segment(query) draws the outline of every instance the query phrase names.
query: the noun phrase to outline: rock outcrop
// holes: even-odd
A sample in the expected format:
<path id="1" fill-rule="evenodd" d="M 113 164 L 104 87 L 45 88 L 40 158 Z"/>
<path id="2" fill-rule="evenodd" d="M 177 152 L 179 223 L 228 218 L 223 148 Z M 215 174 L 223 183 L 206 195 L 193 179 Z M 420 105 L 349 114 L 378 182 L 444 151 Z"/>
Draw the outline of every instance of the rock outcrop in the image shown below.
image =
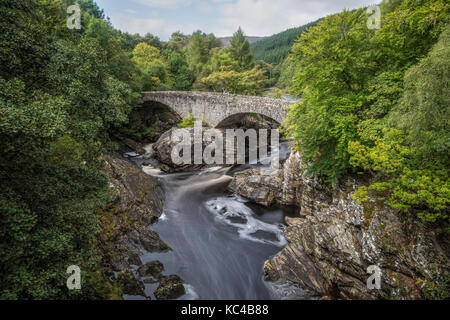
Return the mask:
<path id="1" fill-rule="evenodd" d="M 172 152 L 173 148 L 180 144 L 180 141 L 174 141 L 173 136 L 174 130 L 178 130 L 178 128 L 173 128 L 163 134 L 157 142 L 153 144 L 153 149 L 155 153 L 156 158 L 163 164 L 161 170 L 169 173 L 176 172 L 183 172 L 196 171 L 211 167 L 218 166 L 217 164 L 211 164 L 209 165 L 204 163 L 200 164 L 194 164 L 194 156 L 195 156 L 193 144 L 194 138 L 194 128 L 187 128 L 185 129 L 191 137 L 192 144 L 191 147 L 191 163 L 185 164 L 183 163 L 179 164 L 174 162 L 172 156 Z M 211 143 L 203 139 L 202 144 L 202 151 L 204 148 Z M 224 158 L 221 162 L 225 163 L 226 150 L 224 146 Z"/>
<path id="2" fill-rule="evenodd" d="M 145 250 L 151 252 L 168 251 L 169 247 L 159 238 L 158 234 L 148 228 L 152 224 L 158 220 L 162 213 L 164 201 L 164 193 L 161 185 L 156 179 L 147 175 L 139 168 L 129 161 L 118 156 L 107 156 L 105 171 L 109 176 L 112 200 L 108 208 L 102 212 L 101 219 L 102 230 L 100 234 L 100 245 L 103 255 L 103 266 L 110 272 L 118 272 L 129 268 L 133 264 L 141 264 L 139 257 Z"/>
<path id="3" fill-rule="evenodd" d="M 450 273 L 449 252 L 441 246 L 434 232 L 413 217 L 398 213 L 383 204 L 372 202 L 363 206 L 350 197 L 360 182 L 349 179 L 338 188 L 332 189 L 315 178 L 306 176 L 304 163 L 302 163 L 300 154 L 291 154 L 281 170 L 274 172 L 271 178 L 257 170 L 242 172 L 236 176 L 230 186 L 231 190 L 264 205 L 269 205 L 276 202 L 283 204 L 296 204 L 300 209 L 297 217 L 286 219 L 287 227 L 284 234 L 289 244 L 272 259 L 266 262 L 264 268 L 266 281 L 289 280 L 315 292 L 320 296 L 347 299 L 408 299 L 435 298 L 449 291 L 444 285 L 448 281 Z M 370 275 L 366 272 L 369 266 L 378 266 L 381 271 L 381 290 L 368 290 L 367 281 Z"/>
<path id="4" fill-rule="evenodd" d="M 165 196 L 161 185 L 158 180 L 143 173 L 141 169 L 130 161 L 118 155 L 110 155 L 105 157 L 106 162 L 105 173 L 109 176 L 111 203 L 101 212 L 100 221 L 100 231 L 97 244 L 101 257 L 102 272 L 108 277 L 113 277 L 115 273 L 122 294 L 146 296 L 144 283 L 135 272 L 136 266 L 143 268 L 148 267 L 142 265 L 140 256 L 146 252 L 162 252 L 170 249 L 160 238 L 157 233 L 149 229 L 149 226 L 156 222 L 162 213 Z M 163 266 L 152 265 L 155 270 Z"/>
<path id="5" fill-rule="evenodd" d="M 283 163 L 281 169 L 274 170 L 270 169 L 254 169 L 242 171 L 235 174 L 232 181 L 228 187 L 229 191 L 239 194 L 257 203 L 267 207 L 275 204 L 288 205 L 297 205 L 297 193 L 299 165 L 300 161 L 298 155 L 292 155 Z"/>

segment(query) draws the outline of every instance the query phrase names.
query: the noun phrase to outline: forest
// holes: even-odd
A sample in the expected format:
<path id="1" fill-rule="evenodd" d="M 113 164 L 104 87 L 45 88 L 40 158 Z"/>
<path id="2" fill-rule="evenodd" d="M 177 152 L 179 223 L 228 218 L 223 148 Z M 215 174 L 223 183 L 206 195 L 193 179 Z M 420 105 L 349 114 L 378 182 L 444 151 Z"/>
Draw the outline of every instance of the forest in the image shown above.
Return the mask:
<path id="1" fill-rule="evenodd" d="M 367 28 L 368 13 L 365 8 L 331 15 L 305 26 L 289 30 L 250 46 L 241 27 L 235 33 L 228 48 L 223 48 L 218 37 L 198 31 L 188 35 L 176 31 L 166 43 L 150 33 L 144 36 L 133 35 L 114 29 L 103 11 L 91 0 L 76 0 L 82 10 L 82 30 L 70 30 L 66 27 L 68 0 L 0 0 L 0 7 L 0 181 L 0 299 L 43 299 L 80 298 L 80 292 L 68 292 L 65 287 L 66 274 L 62 272 L 69 265 L 79 265 L 90 274 L 84 280 L 106 292 L 104 298 L 111 298 L 115 290 L 101 272 L 97 246 L 100 214 L 110 200 L 108 178 L 102 171 L 104 154 L 117 150 L 116 134 L 133 131 L 129 119 L 131 112 L 142 107 L 141 91 L 159 90 L 195 90 L 260 96 L 264 89 L 276 85 L 302 99 L 291 107 L 283 127 L 284 133 L 295 141 L 295 148 L 309 164 L 308 173 L 322 178 L 335 187 L 346 176 L 364 177 L 366 183 L 353 196 L 363 204 L 372 201 L 388 204 L 402 214 L 414 215 L 442 234 L 450 232 L 449 222 L 450 182 L 449 178 L 450 118 L 450 4 L 445 0 L 394 0 L 381 2 L 382 24 L 379 30 Z"/>
<path id="2" fill-rule="evenodd" d="M 0 118 L 0 177 L 2 192 L 0 196 L 0 258 L 2 262 L 0 269 L 0 299 L 49 299 L 67 296 L 63 270 L 69 265 L 74 264 L 91 271 L 86 281 L 94 285 L 105 284 L 106 291 L 114 292 L 99 274 L 99 256 L 95 244 L 99 229 L 99 215 L 109 201 L 108 180 L 103 171 L 103 155 L 117 149 L 116 134 L 134 132 L 128 123 L 130 114 L 142 105 L 140 92 L 149 90 L 203 90 L 254 95 L 261 94 L 269 71 L 255 62 L 242 30 L 238 30 L 232 39 L 230 47 L 225 49 L 215 36 L 198 31 L 189 36 L 176 31 L 167 43 L 149 33 L 144 36 L 127 34 L 113 28 L 109 20 L 93 0 L 77 0 L 82 12 L 80 31 L 67 29 L 67 7 L 73 3 L 68 0 L 49 1 L 43 0 L 1 0 L 0 5 Z"/>
<path id="3" fill-rule="evenodd" d="M 450 3 L 442 0 L 417 1 L 411 0 L 400 1 L 385 1 L 381 4 L 382 18 L 380 30 L 373 30 L 366 27 L 368 15 L 365 9 L 346 11 L 325 18 L 298 39 L 294 45 L 287 65 L 296 66 L 290 91 L 302 97 L 302 101 L 291 108 L 285 128 L 295 139 L 297 149 L 310 164 L 308 169 L 310 173 L 324 177 L 330 184 L 337 185 L 342 177 L 353 174 L 366 176 L 368 183 L 353 196 L 363 203 L 370 201 L 385 202 L 404 214 L 413 214 L 422 220 L 433 224 L 439 232 L 448 232 L 450 191 L 449 168 L 450 126 L 450 94 L 449 90 L 450 54 L 450 11 Z"/>
<path id="4" fill-rule="evenodd" d="M 318 21 L 314 21 L 303 26 L 289 29 L 264 39 L 251 44 L 250 47 L 253 54 L 256 60 L 260 60 L 264 61 L 269 64 L 276 66 L 280 65 L 286 58 L 291 51 L 292 47 L 294 43 L 301 35 L 305 31 L 309 28 L 313 26 L 317 25 Z"/>

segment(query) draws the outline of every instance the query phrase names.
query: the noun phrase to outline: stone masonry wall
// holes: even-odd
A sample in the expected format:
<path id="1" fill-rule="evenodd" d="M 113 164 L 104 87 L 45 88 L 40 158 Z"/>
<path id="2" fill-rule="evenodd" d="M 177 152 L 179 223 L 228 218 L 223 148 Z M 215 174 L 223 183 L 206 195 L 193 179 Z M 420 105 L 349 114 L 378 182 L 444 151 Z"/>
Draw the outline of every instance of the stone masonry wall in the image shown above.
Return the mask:
<path id="1" fill-rule="evenodd" d="M 285 119 L 290 102 L 279 99 L 274 99 L 265 97 L 245 96 L 218 93 L 200 92 L 164 91 L 156 91 L 154 92 L 144 92 L 143 97 L 144 101 L 154 101 L 162 103 L 166 105 L 183 118 L 188 117 L 191 112 L 196 119 L 201 119 L 205 121 L 213 127 L 217 126 L 224 120 L 230 116 L 241 113 L 255 113 L 264 115 L 273 119 L 280 123 Z"/>

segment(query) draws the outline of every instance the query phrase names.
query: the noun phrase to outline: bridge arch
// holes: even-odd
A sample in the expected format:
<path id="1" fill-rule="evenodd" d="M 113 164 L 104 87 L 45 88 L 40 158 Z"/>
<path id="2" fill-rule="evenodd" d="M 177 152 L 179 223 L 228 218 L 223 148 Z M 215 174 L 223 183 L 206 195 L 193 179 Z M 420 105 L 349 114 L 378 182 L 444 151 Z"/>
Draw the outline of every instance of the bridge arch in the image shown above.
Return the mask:
<path id="1" fill-rule="evenodd" d="M 220 121 L 216 126 L 218 128 L 229 128 L 236 124 L 246 125 L 244 123 L 250 124 L 252 123 L 257 124 L 258 121 L 263 122 L 270 125 L 271 129 L 278 128 L 281 124 L 280 122 L 272 118 L 262 114 L 257 113 L 245 112 L 237 113 L 229 116 Z"/>
<path id="2" fill-rule="evenodd" d="M 156 91 L 154 92 L 144 92 L 143 97 L 144 101 L 155 101 L 163 104 L 167 106 L 182 118 L 188 117 L 190 113 L 197 119 L 202 119 L 212 127 L 216 127 L 229 117 L 240 114 L 259 114 L 263 116 L 274 120 L 279 123 L 283 121 L 287 113 L 287 108 L 291 105 L 287 101 L 263 97 L 243 96 L 228 94 L 217 93 L 199 92 L 165 91 Z"/>

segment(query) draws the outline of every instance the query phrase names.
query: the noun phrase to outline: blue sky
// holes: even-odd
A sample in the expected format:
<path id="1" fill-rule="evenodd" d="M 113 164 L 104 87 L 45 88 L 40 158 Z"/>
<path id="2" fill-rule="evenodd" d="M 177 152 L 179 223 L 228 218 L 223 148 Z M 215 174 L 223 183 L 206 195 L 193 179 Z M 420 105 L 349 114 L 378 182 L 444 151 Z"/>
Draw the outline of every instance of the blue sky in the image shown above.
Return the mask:
<path id="1" fill-rule="evenodd" d="M 96 0 L 99 6 L 105 10 L 106 15 L 110 17 L 112 24 L 118 29 L 132 33 L 144 34 L 148 32 L 158 36 L 163 40 L 168 40 L 174 31 L 181 31 L 187 34 L 199 29 L 207 33 L 213 32 L 218 36 L 230 36 L 240 25 L 248 36 L 268 36 L 282 31 L 291 27 L 297 27 L 332 13 L 340 12 L 344 8 L 351 9 L 378 3 L 378 0 Z"/>

